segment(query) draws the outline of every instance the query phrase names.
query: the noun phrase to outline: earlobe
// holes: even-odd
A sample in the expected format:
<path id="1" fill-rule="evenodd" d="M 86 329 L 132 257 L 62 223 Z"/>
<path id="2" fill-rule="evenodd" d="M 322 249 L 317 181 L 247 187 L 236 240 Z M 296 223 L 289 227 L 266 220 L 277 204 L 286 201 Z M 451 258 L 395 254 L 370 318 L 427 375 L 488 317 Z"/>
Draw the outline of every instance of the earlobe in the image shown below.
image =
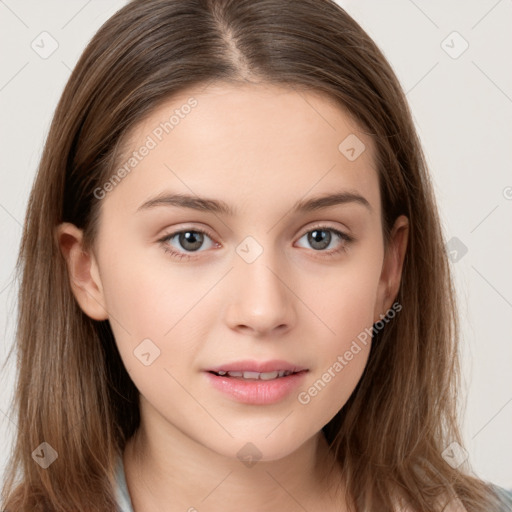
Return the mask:
<path id="1" fill-rule="evenodd" d="M 56 230 L 56 236 L 62 254 L 66 262 L 71 289 L 77 301 L 84 313 L 94 320 L 104 320 L 108 318 L 108 313 L 106 309 L 103 290 L 96 260 L 93 254 L 83 250 L 83 231 L 70 223 L 61 223 Z"/>
<path id="2" fill-rule="evenodd" d="M 402 271 L 408 242 L 409 226 L 409 222 L 407 216 L 401 215 L 396 220 L 390 235 L 390 241 L 385 255 L 378 289 L 378 293 L 374 315 L 374 323 L 382 318 L 380 315 L 385 315 L 388 310 L 392 305 L 398 294 L 402 275 Z"/>

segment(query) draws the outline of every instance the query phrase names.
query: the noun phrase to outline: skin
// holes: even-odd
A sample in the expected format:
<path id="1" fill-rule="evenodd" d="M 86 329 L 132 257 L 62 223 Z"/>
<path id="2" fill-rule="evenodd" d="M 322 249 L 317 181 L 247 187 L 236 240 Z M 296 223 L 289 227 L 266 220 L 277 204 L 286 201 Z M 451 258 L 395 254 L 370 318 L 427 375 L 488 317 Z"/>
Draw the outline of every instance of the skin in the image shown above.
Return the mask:
<path id="1" fill-rule="evenodd" d="M 140 392 L 141 427 L 123 452 L 127 482 L 135 511 L 180 510 L 245 510 L 258 511 L 347 510 L 342 475 L 337 464 L 327 478 L 332 459 L 320 429 L 344 406 L 361 376 L 371 347 L 369 342 L 308 404 L 299 403 L 297 393 L 308 389 L 346 352 L 358 335 L 381 318 L 392 305 L 398 292 L 408 233 L 408 218 L 397 218 L 387 252 L 384 247 L 374 143 L 340 106 L 321 94 L 263 84 L 215 84 L 174 97 L 137 126 L 127 141 L 129 151 L 138 150 L 156 127 L 192 96 L 199 102 L 101 202 L 100 228 L 92 251 L 82 251 L 82 232 L 67 222 L 58 227 L 58 238 L 69 269 L 72 290 L 84 313 L 97 320 L 109 319 L 126 369 Z M 275 405 L 241 404 L 212 388 L 202 370 L 240 359 L 283 359 L 310 369 L 302 386 Z M 234 217 L 167 205 L 136 212 L 140 205 L 165 190 L 223 200 L 236 210 Z M 353 201 L 306 213 L 292 214 L 294 202 L 343 190 L 363 195 L 371 209 Z M 208 229 L 202 246 L 195 252 L 174 237 L 166 245 L 193 258 L 189 260 L 173 258 L 158 240 L 179 230 Z M 334 233 L 326 250 L 306 235 L 321 225 L 353 236 L 353 242 L 340 241 Z M 337 147 L 349 134 L 355 134 L 367 148 L 352 162 Z M 132 352 L 147 337 L 160 349 L 160 355 L 147 367 Z M 253 237 L 264 252 L 250 264 L 235 251 L 247 236 Z M 241 462 L 236 453 L 250 441 L 262 456 L 251 468 Z M 331 258 L 325 252 L 345 246 Z"/>

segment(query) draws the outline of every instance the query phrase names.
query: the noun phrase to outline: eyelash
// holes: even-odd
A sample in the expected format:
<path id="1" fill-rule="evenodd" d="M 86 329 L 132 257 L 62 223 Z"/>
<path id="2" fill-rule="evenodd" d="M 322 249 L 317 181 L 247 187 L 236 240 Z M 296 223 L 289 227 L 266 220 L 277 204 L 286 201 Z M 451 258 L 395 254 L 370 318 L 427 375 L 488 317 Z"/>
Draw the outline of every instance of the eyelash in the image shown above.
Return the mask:
<path id="1" fill-rule="evenodd" d="M 190 253 L 185 253 L 171 249 L 167 242 L 168 242 L 177 235 L 188 232 L 199 233 L 206 235 L 213 240 L 213 237 L 207 230 L 187 228 L 171 233 L 158 240 L 161 244 L 165 253 L 169 254 L 175 259 L 180 260 L 191 260 L 196 258 Z M 311 228 L 302 234 L 300 238 L 307 234 L 317 230 L 326 231 L 333 233 L 343 241 L 339 248 L 330 251 L 320 250 L 314 251 L 322 254 L 322 257 L 332 258 L 336 256 L 340 253 L 348 251 L 346 245 L 354 241 L 354 238 L 340 231 L 325 225 L 319 225 Z"/>

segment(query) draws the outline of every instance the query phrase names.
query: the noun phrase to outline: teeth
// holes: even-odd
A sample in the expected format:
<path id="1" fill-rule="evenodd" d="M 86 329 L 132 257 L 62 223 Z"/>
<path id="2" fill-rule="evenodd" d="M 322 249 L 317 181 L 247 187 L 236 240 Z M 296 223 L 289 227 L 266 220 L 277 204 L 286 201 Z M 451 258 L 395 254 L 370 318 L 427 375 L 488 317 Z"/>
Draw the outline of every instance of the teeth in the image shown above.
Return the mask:
<path id="1" fill-rule="evenodd" d="M 274 379 L 278 377 L 282 377 L 283 376 L 280 371 L 275 371 L 273 372 L 268 372 L 259 374 L 259 379 L 264 380 L 269 380 Z M 283 372 L 282 372 L 283 374 L 285 373 Z"/>
<path id="2" fill-rule="evenodd" d="M 220 376 L 227 375 L 231 377 L 235 377 L 247 379 L 266 380 L 270 380 L 281 377 L 289 375 L 294 372 L 286 370 L 280 370 L 282 371 L 265 372 L 265 373 L 246 371 L 245 372 L 239 371 L 227 371 L 229 372 L 221 371 L 217 372 Z"/>

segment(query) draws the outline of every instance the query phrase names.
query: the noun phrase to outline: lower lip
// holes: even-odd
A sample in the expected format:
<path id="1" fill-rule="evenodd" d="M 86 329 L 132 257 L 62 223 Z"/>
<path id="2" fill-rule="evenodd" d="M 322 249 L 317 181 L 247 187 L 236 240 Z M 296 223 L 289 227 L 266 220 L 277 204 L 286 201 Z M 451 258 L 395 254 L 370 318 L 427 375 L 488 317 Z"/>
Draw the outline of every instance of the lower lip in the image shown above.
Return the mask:
<path id="1" fill-rule="evenodd" d="M 243 380 L 240 378 L 221 376 L 208 372 L 206 374 L 210 381 L 213 387 L 228 395 L 237 401 L 243 403 L 255 405 L 264 405 L 276 403 L 283 399 L 301 384 L 308 370 L 271 380 Z"/>

